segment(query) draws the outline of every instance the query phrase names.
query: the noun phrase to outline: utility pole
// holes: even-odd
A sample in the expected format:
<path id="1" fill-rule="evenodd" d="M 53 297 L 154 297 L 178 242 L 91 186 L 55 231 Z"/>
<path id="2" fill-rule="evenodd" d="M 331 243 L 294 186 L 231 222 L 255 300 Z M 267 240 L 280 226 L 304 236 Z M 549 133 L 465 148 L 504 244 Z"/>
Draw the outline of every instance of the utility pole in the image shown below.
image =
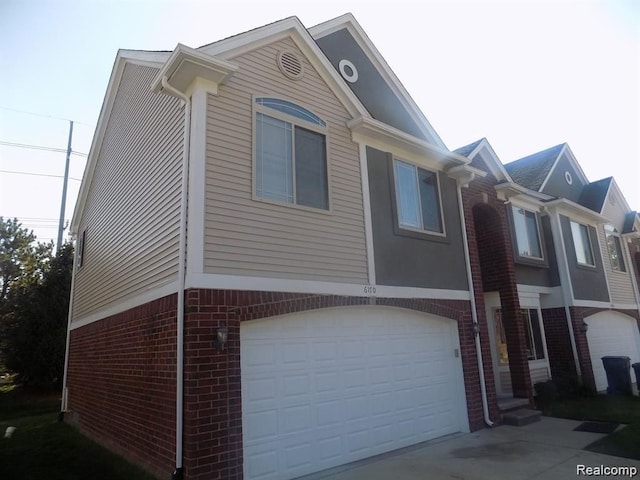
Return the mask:
<path id="1" fill-rule="evenodd" d="M 71 147 L 72 143 L 73 127 L 73 121 L 70 120 L 68 143 L 66 155 L 66 161 L 63 185 L 62 197 L 59 221 L 57 241 L 56 248 L 58 252 L 61 248 L 64 225 L 64 221 L 66 202 L 68 179 L 69 174 L 70 158 L 72 151 Z"/>

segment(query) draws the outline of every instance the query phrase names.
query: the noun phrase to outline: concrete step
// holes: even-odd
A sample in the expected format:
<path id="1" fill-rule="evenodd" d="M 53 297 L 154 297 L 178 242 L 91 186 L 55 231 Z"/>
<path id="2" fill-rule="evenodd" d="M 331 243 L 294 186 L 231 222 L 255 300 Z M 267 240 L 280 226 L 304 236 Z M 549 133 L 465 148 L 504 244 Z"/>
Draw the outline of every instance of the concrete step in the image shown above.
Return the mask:
<path id="1" fill-rule="evenodd" d="M 515 426 L 522 426 L 530 424 L 536 422 L 540 421 L 542 412 L 535 410 L 527 408 L 523 408 L 515 410 L 504 413 L 502 418 L 503 424 Z"/>

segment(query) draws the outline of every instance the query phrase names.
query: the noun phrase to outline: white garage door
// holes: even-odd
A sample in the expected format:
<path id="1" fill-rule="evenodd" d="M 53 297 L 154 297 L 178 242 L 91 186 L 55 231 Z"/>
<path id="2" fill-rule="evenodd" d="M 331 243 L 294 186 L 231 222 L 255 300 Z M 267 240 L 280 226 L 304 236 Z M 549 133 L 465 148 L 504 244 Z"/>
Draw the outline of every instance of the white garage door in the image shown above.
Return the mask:
<path id="1" fill-rule="evenodd" d="M 585 318 L 585 322 L 588 324 L 587 337 L 597 391 L 607 390 L 607 380 L 601 357 L 606 356 L 627 356 L 631 358 L 631 363 L 640 362 L 640 335 L 635 319 L 626 315 L 616 312 L 602 312 Z M 636 381 L 632 370 L 631 370 L 632 381 Z"/>
<path id="2" fill-rule="evenodd" d="M 468 431 L 468 425 L 456 322 L 407 310 L 382 307 L 346 307 L 321 310 L 241 323 L 242 406 L 243 410 L 244 474 L 246 479 L 289 479 L 459 431 Z"/>

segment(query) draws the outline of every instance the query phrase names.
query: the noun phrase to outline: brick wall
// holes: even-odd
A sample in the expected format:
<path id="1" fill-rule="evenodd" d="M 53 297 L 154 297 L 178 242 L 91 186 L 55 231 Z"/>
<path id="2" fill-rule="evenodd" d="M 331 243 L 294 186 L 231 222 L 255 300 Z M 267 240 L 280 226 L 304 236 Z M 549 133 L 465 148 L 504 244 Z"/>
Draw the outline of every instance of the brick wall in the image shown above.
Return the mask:
<path id="1" fill-rule="evenodd" d="M 240 355 L 240 323 L 244 321 L 328 307 L 375 304 L 409 309 L 453 319 L 458 323 L 469 422 L 472 431 L 484 427 L 470 305 L 467 301 L 409 299 L 376 299 L 357 297 L 197 289 L 185 293 L 184 410 L 184 467 L 186 479 L 243 479 Z M 176 295 L 135 308 L 72 331 L 68 380 L 70 411 L 66 418 L 77 424 L 83 433 L 148 470 L 160 478 L 169 478 L 175 464 L 175 389 Z M 227 347 L 223 353 L 213 347 L 214 334 L 220 325 L 227 325 L 229 332 Z M 495 421 L 498 417 L 492 374 L 489 370 L 486 374 Z M 488 341 L 482 351 L 488 366 L 491 360 Z M 485 322 L 481 334 L 488 339 Z"/>
<path id="2" fill-rule="evenodd" d="M 551 372 L 551 376 L 555 380 L 567 379 L 571 381 L 577 381 L 577 375 L 565 312 L 565 307 L 558 308 L 542 309 L 542 315 Z"/>
<path id="3" fill-rule="evenodd" d="M 146 304 L 71 331 L 68 372 L 68 413 L 65 418 L 78 426 L 82 433 L 144 468 L 159 478 L 168 479 L 175 466 L 176 318 L 176 294 Z"/>
<path id="4" fill-rule="evenodd" d="M 373 302 L 371 298 L 263 292 L 208 290 L 199 289 L 187 291 L 185 327 L 185 403 L 184 462 L 186 478 L 192 479 L 242 479 L 242 465 L 243 461 L 240 362 L 240 322 L 321 308 L 354 305 L 368 305 Z M 458 322 L 470 426 L 473 431 L 483 426 L 482 408 L 471 321 L 469 302 L 408 299 L 376 299 L 375 304 L 412 309 L 454 319 Z M 216 329 L 223 324 L 228 327 L 229 334 L 226 352 L 219 352 L 212 347 Z"/>
<path id="5" fill-rule="evenodd" d="M 591 359 L 586 334 L 582 329 L 582 325 L 584 318 L 597 313 L 605 311 L 616 311 L 635 318 L 640 329 L 640 316 L 638 310 L 631 310 L 609 309 L 585 307 L 570 307 L 571 317 L 576 343 L 576 348 L 582 371 L 583 383 L 585 387 L 596 392 L 595 379 L 594 381 Z"/>
<path id="6" fill-rule="evenodd" d="M 484 300 L 484 292 L 498 291 L 500 295 L 503 323 L 506 337 L 512 386 L 514 396 L 532 400 L 533 391 L 531 385 L 523 319 L 520 313 L 519 301 L 507 209 L 502 201 L 498 199 L 494 186 L 498 180 L 490 174 L 483 178 L 475 180 L 463 191 L 463 201 L 478 318 L 482 337 L 486 340 L 483 344 L 483 355 L 485 370 L 490 372 L 492 363 L 488 336 L 494 333 L 488 331 Z M 477 157 L 473 162 L 474 166 L 486 171 L 490 171 L 484 162 Z M 492 385 L 493 395 L 496 387 Z"/>

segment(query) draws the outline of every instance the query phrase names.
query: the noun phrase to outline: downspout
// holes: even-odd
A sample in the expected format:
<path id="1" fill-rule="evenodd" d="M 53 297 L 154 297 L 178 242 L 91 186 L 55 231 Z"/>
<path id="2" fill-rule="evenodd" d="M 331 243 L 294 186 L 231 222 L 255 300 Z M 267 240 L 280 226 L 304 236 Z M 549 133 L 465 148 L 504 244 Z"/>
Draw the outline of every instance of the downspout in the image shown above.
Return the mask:
<path id="1" fill-rule="evenodd" d="M 494 425 L 490 418 L 484 368 L 482 356 L 479 327 L 476 308 L 475 293 L 471 268 L 465 217 L 463 204 L 460 181 L 457 181 L 457 192 L 460 218 L 462 225 L 462 232 L 466 267 L 470 297 L 471 309 L 474 331 L 476 358 L 479 372 L 484 421 L 489 427 L 493 427 Z"/>
<path id="2" fill-rule="evenodd" d="M 68 320 L 66 340 L 65 355 L 63 375 L 62 393 L 61 408 L 59 416 L 59 420 L 63 420 L 65 414 L 68 410 L 68 398 L 67 381 L 69 357 L 70 339 L 71 325 L 73 308 L 74 290 L 76 274 L 76 265 L 78 252 L 74 247 L 74 252 L 73 261 L 69 303 Z"/>
<path id="3" fill-rule="evenodd" d="M 549 210 L 545 208 L 554 221 L 558 234 L 553 236 L 557 257 L 562 259 L 563 265 L 567 279 L 567 285 L 572 293 L 573 290 L 566 253 L 564 237 L 560 220 L 560 215 L 556 212 L 552 214 Z M 567 290 L 563 285 L 561 288 L 565 313 L 569 334 L 573 357 L 579 381 L 582 385 L 582 373 L 578 355 L 576 342 L 571 317 L 571 313 L 569 304 L 570 300 L 568 297 Z M 560 245 L 557 244 L 559 241 Z"/>
<path id="4" fill-rule="evenodd" d="M 184 477 L 183 464 L 183 406 L 184 384 L 184 299 L 186 267 L 186 234 L 188 199 L 188 184 L 190 141 L 191 113 L 191 98 L 170 85 L 166 76 L 162 76 L 162 87 L 169 92 L 185 102 L 185 120 L 184 133 L 181 200 L 178 279 L 176 361 L 176 468 L 170 480 L 180 480 Z"/>

